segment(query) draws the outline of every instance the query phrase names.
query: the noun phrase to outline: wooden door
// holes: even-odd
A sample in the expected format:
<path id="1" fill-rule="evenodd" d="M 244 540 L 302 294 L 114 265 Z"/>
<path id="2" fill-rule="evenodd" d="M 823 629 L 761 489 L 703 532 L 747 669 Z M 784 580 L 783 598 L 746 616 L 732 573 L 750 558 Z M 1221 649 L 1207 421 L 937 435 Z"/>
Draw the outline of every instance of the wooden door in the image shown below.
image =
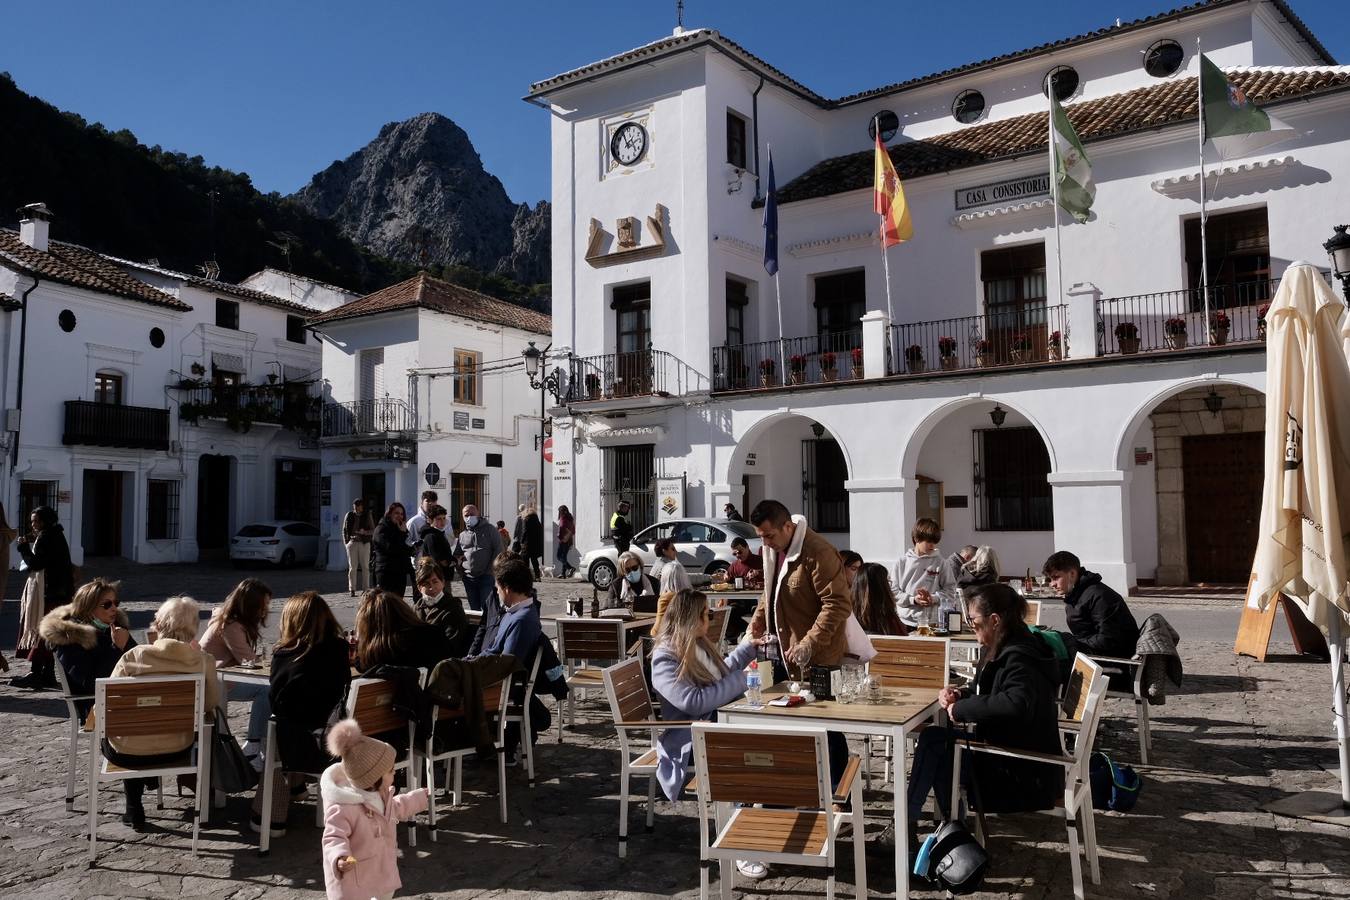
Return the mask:
<path id="1" fill-rule="evenodd" d="M 1190 582 L 1245 584 L 1249 579 L 1257 541 L 1263 482 L 1263 432 L 1184 437 L 1182 444 L 1186 539 Z"/>

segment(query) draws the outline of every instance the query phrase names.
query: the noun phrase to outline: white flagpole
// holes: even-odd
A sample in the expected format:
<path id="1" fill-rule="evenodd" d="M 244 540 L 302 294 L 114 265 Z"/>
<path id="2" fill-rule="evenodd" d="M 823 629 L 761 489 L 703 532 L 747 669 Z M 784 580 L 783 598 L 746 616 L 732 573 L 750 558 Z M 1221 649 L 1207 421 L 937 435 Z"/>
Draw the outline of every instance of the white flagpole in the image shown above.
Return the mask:
<path id="1" fill-rule="evenodd" d="M 895 325 L 889 271 L 889 262 L 886 241 L 886 213 L 880 213 L 878 237 L 883 263 L 884 278 L 887 307 L 887 324 L 885 338 L 885 345 L 888 365 L 896 367 L 898 371 L 900 347 L 892 347 L 892 331 Z M 874 127 L 875 133 L 879 139 L 881 131 L 879 116 L 874 116 Z M 882 141 L 882 151 L 889 153 Z"/>
<path id="2" fill-rule="evenodd" d="M 1204 151 L 1205 139 L 1205 126 L 1203 88 L 1203 62 L 1200 49 L 1200 38 L 1197 36 L 1197 98 L 1198 120 L 1198 143 L 1200 162 L 1200 235 L 1202 262 L 1201 285 L 1203 302 L 1205 343 L 1207 347 L 1211 342 L 1210 325 L 1210 304 L 1208 290 L 1208 271 L 1206 225 L 1207 220 L 1206 201 L 1206 177 Z"/>
<path id="3" fill-rule="evenodd" d="M 787 381 L 787 375 L 785 347 L 785 336 L 783 328 L 781 308 L 781 294 L 779 276 L 779 272 L 775 271 L 773 278 L 774 282 L 779 334 L 780 377 L 785 385 Z"/>
<path id="4" fill-rule="evenodd" d="M 1047 84 L 1047 94 L 1051 98 L 1049 114 L 1049 130 L 1048 134 L 1050 162 L 1050 177 L 1052 196 L 1052 211 L 1054 216 L 1055 236 L 1055 249 L 1057 265 L 1057 288 L 1061 306 L 1064 302 L 1061 234 L 1060 229 L 1057 145 L 1055 135 L 1053 88 L 1053 84 Z"/>

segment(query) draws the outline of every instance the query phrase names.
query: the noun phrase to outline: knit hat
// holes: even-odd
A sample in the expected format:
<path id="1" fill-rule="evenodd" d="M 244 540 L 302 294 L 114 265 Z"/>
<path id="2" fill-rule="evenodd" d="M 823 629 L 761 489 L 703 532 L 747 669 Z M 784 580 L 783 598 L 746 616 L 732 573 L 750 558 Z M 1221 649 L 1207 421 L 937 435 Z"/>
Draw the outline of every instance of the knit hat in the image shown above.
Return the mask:
<path id="1" fill-rule="evenodd" d="M 393 771 L 396 755 L 393 746 L 380 740 L 363 735 L 357 722 L 349 718 L 339 722 L 330 731 L 327 742 L 329 752 L 335 756 L 340 757 L 343 770 L 352 785 L 361 790 L 372 791 L 386 773 Z"/>

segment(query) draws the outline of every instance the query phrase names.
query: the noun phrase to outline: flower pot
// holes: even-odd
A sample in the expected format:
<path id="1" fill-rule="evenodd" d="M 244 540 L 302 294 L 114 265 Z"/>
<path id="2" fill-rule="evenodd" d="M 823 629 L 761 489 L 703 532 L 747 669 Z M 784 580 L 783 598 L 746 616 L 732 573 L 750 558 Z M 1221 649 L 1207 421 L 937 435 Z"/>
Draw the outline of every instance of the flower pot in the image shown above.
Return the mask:
<path id="1" fill-rule="evenodd" d="M 988 367 L 993 364 L 992 355 L 986 352 L 976 354 L 976 365 L 979 367 Z"/>
<path id="2" fill-rule="evenodd" d="M 1051 344 L 1047 346 L 1048 358 L 1051 361 L 1061 361 L 1063 357 L 1062 354 L 1062 346 L 1058 344 Z"/>
<path id="3" fill-rule="evenodd" d="M 804 369 L 791 369 L 789 375 L 789 379 L 788 384 L 793 385 L 799 385 L 804 383 L 805 379 L 805 373 Z"/>
<path id="4" fill-rule="evenodd" d="M 941 369 L 945 371 L 955 370 L 958 366 L 958 357 L 954 355 L 945 355 L 940 357 L 940 361 Z"/>
<path id="5" fill-rule="evenodd" d="M 1117 342 L 1119 349 L 1122 354 L 1134 354 L 1138 352 L 1140 344 L 1139 338 L 1135 337 L 1133 338 L 1118 338 Z"/>
<path id="6" fill-rule="evenodd" d="M 1257 335 L 1259 340 L 1265 341 L 1267 337 L 1267 324 L 1265 319 L 1259 319 L 1257 322 Z"/>
<path id="7" fill-rule="evenodd" d="M 761 387 L 768 388 L 776 386 L 776 376 L 772 373 L 761 373 L 760 378 Z"/>
<path id="8" fill-rule="evenodd" d="M 1167 333 L 1165 337 L 1168 348 L 1175 350 L 1185 349 L 1187 346 L 1187 332 L 1181 332 L 1179 333 Z"/>
<path id="9" fill-rule="evenodd" d="M 1229 334 L 1230 326 L 1216 326 L 1211 329 L 1213 343 L 1216 345 L 1223 345 L 1227 343 Z"/>
<path id="10" fill-rule="evenodd" d="M 907 370 L 912 374 L 922 374 L 925 370 L 925 361 L 920 357 L 919 359 L 907 360 Z"/>
<path id="11" fill-rule="evenodd" d="M 837 375 L 837 370 L 832 367 L 830 368 L 821 368 L 821 381 L 827 383 L 836 381 Z"/>
<path id="12" fill-rule="evenodd" d="M 1010 357 L 1013 363 L 1022 363 L 1027 362 L 1030 354 L 1028 349 L 1023 349 L 1013 348 L 1010 352 Z"/>
<path id="13" fill-rule="evenodd" d="M 856 363 L 852 365 L 851 374 L 852 379 L 861 380 L 864 376 L 864 369 L 862 364 Z"/>

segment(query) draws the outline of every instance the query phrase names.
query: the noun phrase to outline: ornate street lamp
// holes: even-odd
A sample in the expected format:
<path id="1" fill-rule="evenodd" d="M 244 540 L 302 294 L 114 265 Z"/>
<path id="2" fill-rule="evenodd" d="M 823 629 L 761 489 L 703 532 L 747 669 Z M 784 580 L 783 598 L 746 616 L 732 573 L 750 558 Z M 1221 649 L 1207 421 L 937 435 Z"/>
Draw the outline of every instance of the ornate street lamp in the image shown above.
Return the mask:
<path id="1" fill-rule="evenodd" d="M 529 378 L 531 387 L 536 390 L 546 390 L 553 395 L 557 403 L 562 403 L 562 391 L 560 373 L 556 368 L 541 379 L 539 375 L 541 363 L 551 344 L 542 351 L 535 346 L 535 342 L 530 341 L 527 348 L 522 352 L 526 373 Z"/>
<path id="2" fill-rule="evenodd" d="M 1334 227 L 1335 235 L 1324 244 L 1324 248 L 1328 253 L 1332 263 L 1333 273 L 1341 281 L 1344 293 L 1350 300 L 1350 237 L 1347 233 L 1348 225 L 1339 225 Z"/>
<path id="3" fill-rule="evenodd" d="M 996 403 L 995 408 L 989 412 L 990 419 L 996 428 L 1000 428 L 1006 420 L 1007 412 L 1001 408 L 1001 405 Z"/>

